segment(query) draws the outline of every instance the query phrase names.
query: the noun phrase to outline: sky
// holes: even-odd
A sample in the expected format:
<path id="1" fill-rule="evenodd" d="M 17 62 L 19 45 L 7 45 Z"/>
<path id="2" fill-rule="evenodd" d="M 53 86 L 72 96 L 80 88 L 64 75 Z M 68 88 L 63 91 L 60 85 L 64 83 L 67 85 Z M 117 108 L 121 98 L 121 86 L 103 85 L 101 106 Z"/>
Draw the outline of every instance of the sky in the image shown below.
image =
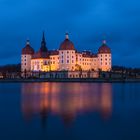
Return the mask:
<path id="1" fill-rule="evenodd" d="M 42 36 L 42 32 L 45 31 L 45 34 L 47 46 L 48 49 L 58 49 L 61 43 L 65 37 L 65 33 L 68 32 L 70 40 L 74 43 L 76 49 L 80 51 L 85 50 L 90 50 L 94 53 L 97 53 L 98 49 L 101 46 L 103 38 L 107 40 L 107 45 L 111 48 L 113 60 L 113 65 L 117 65 L 131 67 L 140 67 L 140 60 L 139 62 L 140 54 L 140 0 L 0 0 L 0 60 L 0 65 L 20 63 L 20 57 L 22 48 L 26 45 L 26 40 L 29 39 L 32 47 L 37 51 L 40 46 Z"/>

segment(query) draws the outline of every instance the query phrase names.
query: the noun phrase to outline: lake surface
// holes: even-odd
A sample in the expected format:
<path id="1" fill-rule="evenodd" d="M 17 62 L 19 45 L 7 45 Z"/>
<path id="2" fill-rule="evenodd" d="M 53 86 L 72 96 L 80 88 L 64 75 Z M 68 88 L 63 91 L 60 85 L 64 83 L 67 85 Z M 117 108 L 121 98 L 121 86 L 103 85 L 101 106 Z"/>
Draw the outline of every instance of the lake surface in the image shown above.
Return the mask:
<path id="1" fill-rule="evenodd" d="M 57 139 L 64 140 L 127 140 L 140 140 L 140 83 L 130 83 L 126 84 L 122 83 L 113 83 L 115 84 L 107 83 L 22 83 L 14 83 L 12 84 L 8 83 L 0 84 L 0 140 L 43 140 L 53 140 Z"/>

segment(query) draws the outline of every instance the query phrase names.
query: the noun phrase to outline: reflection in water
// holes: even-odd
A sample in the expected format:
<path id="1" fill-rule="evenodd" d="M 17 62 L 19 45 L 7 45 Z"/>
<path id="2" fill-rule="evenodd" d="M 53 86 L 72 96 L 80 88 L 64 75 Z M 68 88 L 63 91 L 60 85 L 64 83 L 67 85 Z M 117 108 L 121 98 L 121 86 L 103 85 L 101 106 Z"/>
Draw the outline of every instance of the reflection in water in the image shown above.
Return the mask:
<path id="1" fill-rule="evenodd" d="M 22 111 L 26 119 L 31 119 L 36 115 L 40 116 L 44 124 L 49 114 L 54 115 L 61 116 L 64 122 L 67 124 L 71 123 L 74 119 L 76 119 L 77 115 L 79 115 L 90 112 L 96 112 L 100 113 L 103 118 L 107 118 L 111 115 L 112 109 L 112 85 L 108 83 L 109 84 L 99 84 L 87 83 L 89 84 L 83 83 L 31 83 L 24 83 L 26 84 L 22 84 Z"/>

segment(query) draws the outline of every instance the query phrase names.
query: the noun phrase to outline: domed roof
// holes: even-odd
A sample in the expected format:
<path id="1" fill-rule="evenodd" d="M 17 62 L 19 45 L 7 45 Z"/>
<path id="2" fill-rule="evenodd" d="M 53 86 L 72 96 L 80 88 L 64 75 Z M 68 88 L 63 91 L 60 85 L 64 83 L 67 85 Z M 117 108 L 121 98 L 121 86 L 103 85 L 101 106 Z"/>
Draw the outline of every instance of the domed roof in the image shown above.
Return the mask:
<path id="1" fill-rule="evenodd" d="M 22 50 L 22 54 L 26 54 L 25 55 L 27 54 L 32 55 L 34 54 L 34 50 L 30 45 L 29 41 L 28 39 L 26 45 Z"/>
<path id="2" fill-rule="evenodd" d="M 69 38 L 68 34 L 66 34 L 66 38 L 61 44 L 59 50 L 75 50 L 74 44 L 69 40 Z"/>
<path id="3" fill-rule="evenodd" d="M 104 39 L 102 46 L 99 48 L 98 53 L 101 53 L 99 54 L 104 53 L 111 53 L 111 52 L 110 48 L 106 45 L 106 41 Z"/>

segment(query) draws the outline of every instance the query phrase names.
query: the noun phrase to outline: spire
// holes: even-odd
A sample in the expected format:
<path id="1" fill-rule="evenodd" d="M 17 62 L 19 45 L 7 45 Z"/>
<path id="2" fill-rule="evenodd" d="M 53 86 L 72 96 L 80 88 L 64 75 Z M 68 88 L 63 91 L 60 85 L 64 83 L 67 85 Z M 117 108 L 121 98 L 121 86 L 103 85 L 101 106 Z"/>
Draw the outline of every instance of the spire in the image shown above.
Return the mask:
<path id="1" fill-rule="evenodd" d="M 43 30 L 42 42 L 43 41 L 45 41 L 45 34 Z"/>
<path id="2" fill-rule="evenodd" d="M 68 38 L 69 40 L 69 34 L 66 32 L 65 36 L 67 40 Z"/>
<path id="3" fill-rule="evenodd" d="M 103 44 L 106 44 L 106 40 L 103 40 Z"/>
<path id="4" fill-rule="evenodd" d="M 44 30 L 43 33 L 41 44 L 40 51 L 43 52 L 47 52 L 48 51 L 46 46 L 45 35 Z"/>
<path id="5" fill-rule="evenodd" d="M 106 41 L 106 34 L 103 35 L 103 40 L 102 42 L 105 46 L 107 42 Z"/>
<path id="6" fill-rule="evenodd" d="M 27 39 L 26 44 L 26 45 L 30 45 L 30 43 L 29 39 Z"/>

